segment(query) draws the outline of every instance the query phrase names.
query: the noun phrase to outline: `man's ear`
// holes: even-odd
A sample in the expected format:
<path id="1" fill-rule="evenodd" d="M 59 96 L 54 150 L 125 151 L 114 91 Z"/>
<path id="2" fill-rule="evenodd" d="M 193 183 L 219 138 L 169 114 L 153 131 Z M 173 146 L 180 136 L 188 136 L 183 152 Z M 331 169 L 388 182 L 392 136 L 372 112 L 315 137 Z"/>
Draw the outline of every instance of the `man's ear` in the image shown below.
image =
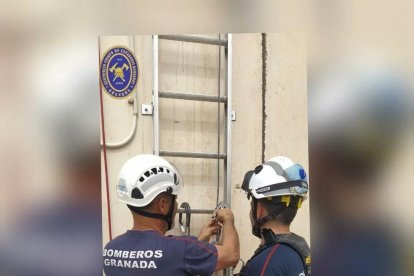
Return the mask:
<path id="1" fill-rule="evenodd" d="M 267 212 L 262 203 L 259 201 L 257 204 L 256 210 L 257 214 L 257 219 L 261 218 L 267 215 Z"/>
<path id="2" fill-rule="evenodd" d="M 158 201 L 158 207 L 159 211 L 163 214 L 167 214 L 169 210 L 170 204 L 169 200 L 165 196 L 161 196 Z"/>

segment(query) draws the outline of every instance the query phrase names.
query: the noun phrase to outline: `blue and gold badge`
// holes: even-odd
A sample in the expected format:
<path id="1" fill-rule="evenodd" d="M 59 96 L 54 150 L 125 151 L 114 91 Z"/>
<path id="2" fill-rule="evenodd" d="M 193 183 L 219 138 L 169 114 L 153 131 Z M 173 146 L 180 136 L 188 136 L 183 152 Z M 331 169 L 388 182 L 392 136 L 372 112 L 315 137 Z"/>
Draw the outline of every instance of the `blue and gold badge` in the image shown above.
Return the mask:
<path id="1" fill-rule="evenodd" d="M 107 93 L 116 98 L 124 98 L 130 95 L 134 90 L 137 84 L 138 78 L 138 65 L 134 54 L 128 48 L 121 46 L 115 46 L 117 47 L 110 48 L 104 55 L 101 63 L 100 72 L 101 81 Z"/>

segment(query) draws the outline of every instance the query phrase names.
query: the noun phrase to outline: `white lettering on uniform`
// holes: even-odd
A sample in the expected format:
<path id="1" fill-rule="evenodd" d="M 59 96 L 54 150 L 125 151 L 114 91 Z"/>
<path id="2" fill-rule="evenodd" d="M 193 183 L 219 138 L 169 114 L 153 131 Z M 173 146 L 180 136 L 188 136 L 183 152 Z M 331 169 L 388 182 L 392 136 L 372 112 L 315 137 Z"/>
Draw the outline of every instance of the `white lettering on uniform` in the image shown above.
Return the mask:
<path id="1" fill-rule="evenodd" d="M 144 251 L 137 251 L 137 258 L 143 258 Z"/>
<path id="2" fill-rule="evenodd" d="M 150 261 L 148 262 L 144 260 L 138 261 L 125 260 L 105 259 L 104 258 L 104 262 L 105 266 L 111 266 L 125 268 L 140 268 L 145 269 L 145 268 L 149 269 L 154 268 L 156 269 L 157 267 L 154 261 Z M 298 275 L 301 276 L 303 275 Z"/>
<path id="3" fill-rule="evenodd" d="M 104 258 L 106 256 L 107 250 L 108 249 L 104 249 L 103 254 Z"/>
<path id="4" fill-rule="evenodd" d="M 156 250 L 154 256 L 156 258 L 161 258 L 163 255 L 163 251 L 161 250 Z"/>
<path id="5" fill-rule="evenodd" d="M 113 255 L 113 250 L 111 249 L 110 248 L 107 252 L 107 256 L 110 257 L 114 256 Z"/>
<path id="6" fill-rule="evenodd" d="M 297 276 L 305 276 L 305 274 L 306 273 L 302 272 Z"/>
<path id="7" fill-rule="evenodd" d="M 146 261 L 140 261 L 140 268 L 147 268 L 148 264 Z"/>
<path id="8" fill-rule="evenodd" d="M 122 249 L 121 251 L 119 250 L 115 250 L 114 253 L 114 257 L 119 258 L 120 258 L 122 254 Z"/>
<path id="9" fill-rule="evenodd" d="M 123 251 L 122 257 L 124 258 L 128 258 L 129 252 L 130 251 Z"/>
<path id="10" fill-rule="evenodd" d="M 144 256 L 147 258 L 151 258 L 153 255 L 154 254 L 153 251 L 149 250 L 147 251 L 145 251 Z"/>
<path id="11" fill-rule="evenodd" d="M 136 256 L 136 251 L 130 251 L 129 259 L 130 258 L 135 258 Z"/>

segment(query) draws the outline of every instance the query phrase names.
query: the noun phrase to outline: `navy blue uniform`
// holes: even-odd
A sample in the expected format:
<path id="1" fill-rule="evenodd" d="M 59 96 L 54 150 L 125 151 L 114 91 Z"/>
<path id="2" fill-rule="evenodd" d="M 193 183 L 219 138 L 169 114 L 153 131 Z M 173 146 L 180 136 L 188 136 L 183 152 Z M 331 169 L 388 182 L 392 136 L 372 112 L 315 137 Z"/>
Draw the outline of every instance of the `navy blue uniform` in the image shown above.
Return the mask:
<path id="1" fill-rule="evenodd" d="M 285 276 L 305 276 L 304 267 L 303 263 L 300 256 L 294 249 L 287 245 L 283 244 L 275 244 L 277 245 L 270 246 L 262 251 L 260 253 L 250 260 L 246 268 L 244 275 L 253 276 L 266 276 L 270 275 Z"/>
<path id="2" fill-rule="evenodd" d="M 114 239 L 107 244 L 103 252 L 104 271 L 107 276 L 125 276 L 129 275 L 152 276 L 175 275 L 173 276 L 188 275 L 210 275 L 214 272 L 216 265 L 218 256 L 216 247 L 206 242 L 199 242 L 196 237 L 188 236 L 183 237 L 171 236 L 163 236 L 155 231 L 134 231 L 130 230 Z"/>

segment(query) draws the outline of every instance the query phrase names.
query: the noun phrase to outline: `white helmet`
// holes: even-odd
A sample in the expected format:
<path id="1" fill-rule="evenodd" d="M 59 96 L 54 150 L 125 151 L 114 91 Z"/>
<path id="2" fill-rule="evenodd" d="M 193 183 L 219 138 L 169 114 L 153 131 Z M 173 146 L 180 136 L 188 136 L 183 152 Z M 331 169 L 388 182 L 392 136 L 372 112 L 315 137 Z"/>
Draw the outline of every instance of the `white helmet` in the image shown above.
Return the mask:
<path id="1" fill-rule="evenodd" d="M 308 191 L 308 182 L 305 170 L 301 165 L 293 163 L 289 158 L 282 156 L 278 156 L 271 159 L 263 164 L 256 167 L 255 170 L 247 172 L 241 188 L 256 199 L 279 196 L 299 196 L 305 199 Z"/>
<path id="2" fill-rule="evenodd" d="M 286 205 L 286 207 L 293 206 L 300 208 L 302 201 L 306 199 L 306 195 L 308 191 L 308 182 L 305 170 L 301 165 L 293 163 L 289 158 L 282 156 L 278 156 L 271 159 L 263 164 L 258 166 L 253 170 L 246 172 L 241 188 L 247 192 L 248 198 L 253 197 L 252 214 L 252 234 L 260 238 L 262 235 L 262 227 L 264 223 L 274 218 L 280 210 L 276 210 L 266 216 L 259 218 L 256 217 L 257 204 L 259 199 L 266 198 L 271 199 L 273 203 L 278 204 Z"/>
<path id="3" fill-rule="evenodd" d="M 119 178 L 117 188 L 118 197 L 120 201 L 132 206 L 139 207 L 143 207 L 151 203 L 157 195 L 163 192 L 167 192 L 173 195 L 178 195 L 181 185 L 178 178 L 176 168 L 170 163 L 164 159 L 158 156 L 147 154 L 142 154 L 130 158 L 123 166 L 119 174 Z"/>

